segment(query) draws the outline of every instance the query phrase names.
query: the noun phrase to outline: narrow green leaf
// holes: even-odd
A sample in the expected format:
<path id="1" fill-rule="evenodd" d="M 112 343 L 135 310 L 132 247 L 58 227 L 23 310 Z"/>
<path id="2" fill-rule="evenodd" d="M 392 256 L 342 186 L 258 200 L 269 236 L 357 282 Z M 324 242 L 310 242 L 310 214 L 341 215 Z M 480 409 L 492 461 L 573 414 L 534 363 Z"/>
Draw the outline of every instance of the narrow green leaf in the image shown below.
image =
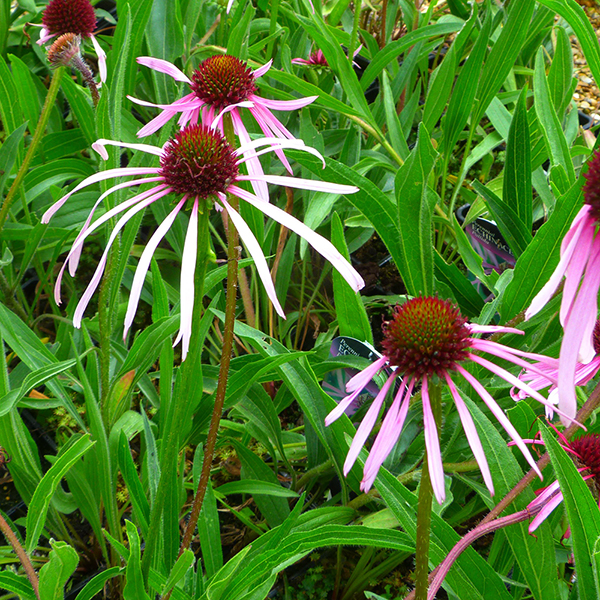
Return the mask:
<path id="1" fill-rule="evenodd" d="M 548 74 L 548 84 L 554 108 L 557 114 L 562 116 L 572 98 L 571 86 L 573 79 L 573 56 L 569 38 L 563 27 L 555 27 L 556 43 L 551 65 Z"/>
<path id="2" fill-rule="evenodd" d="M 432 219 L 436 196 L 428 191 L 428 179 L 434 164 L 437 154 L 432 145 L 427 131 L 422 122 L 419 127 L 417 144 L 409 158 L 401 168 L 396 176 L 397 221 L 400 234 L 399 244 L 400 250 L 400 260 L 396 263 L 408 292 L 412 295 L 433 295 L 433 260 L 432 237 Z"/>
<path id="3" fill-rule="evenodd" d="M 178 558 L 170 573 L 166 583 L 161 594 L 165 595 L 174 588 L 177 583 L 183 578 L 195 560 L 194 553 L 187 548 Z"/>
<path id="4" fill-rule="evenodd" d="M 144 587 L 141 567 L 140 544 L 139 536 L 135 526 L 130 520 L 125 521 L 127 535 L 129 542 L 129 556 L 126 568 L 126 584 L 123 590 L 123 600 L 152 600 L 146 592 Z"/>
<path id="5" fill-rule="evenodd" d="M 394 149 L 404 161 L 409 154 L 409 150 L 398 115 L 394 98 L 387 71 L 384 70 L 381 77 L 381 89 L 383 96 L 383 100 L 389 139 Z"/>
<path id="6" fill-rule="evenodd" d="M 16 88 L 20 91 L 18 104 L 23 111 L 25 120 L 30 124 L 30 131 L 32 135 L 39 120 L 41 109 L 41 105 L 30 68 L 18 57 L 10 54 L 8 55 L 11 65 L 11 69 Z"/>
<path id="7" fill-rule="evenodd" d="M 198 521 L 198 529 L 204 567 L 206 571 L 206 576 L 210 579 L 223 565 L 223 550 L 221 542 L 220 524 L 216 501 L 211 482 L 208 481 L 205 497 Z"/>
<path id="8" fill-rule="evenodd" d="M 594 577 L 594 570 L 591 560 L 594 550 L 595 543 L 600 535 L 600 510 L 589 489 L 569 456 L 555 439 L 552 433 L 541 424 L 542 435 L 552 462 L 561 489 L 571 531 L 577 576 L 578 600 L 598 600 L 598 595 Z"/>
<path id="9" fill-rule="evenodd" d="M 340 335 L 352 337 L 373 344 L 373 337 L 368 317 L 359 293 L 355 292 L 338 272 L 334 270 L 333 275 L 334 297 Z M 344 236 L 343 225 L 338 215 L 335 211 L 332 216 L 332 242 L 346 259 L 350 259 Z"/>
<path id="10" fill-rule="evenodd" d="M 68 448 L 59 454 L 55 462 L 41 480 L 29 504 L 26 522 L 27 537 L 26 542 L 26 551 L 30 554 L 37 544 L 45 523 L 46 517 L 52 497 L 64 475 L 82 455 L 86 453 L 95 443 L 90 440 L 90 435 L 86 434 L 73 442 Z"/>
<path id="11" fill-rule="evenodd" d="M 23 140 L 24 133 L 27 127 L 27 123 L 24 123 L 16 129 L 5 139 L 0 147 L 0 196 L 3 196 L 5 184 L 12 171 L 13 167 L 18 155 L 18 150 Z"/>
<path id="12" fill-rule="evenodd" d="M 0 54 L 0 115 L 5 133 L 10 134 L 23 124 L 24 118 L 20 103 L 13 100 L 18 97 L 17 90 L 12 73 L 10 71 L 3 57 Z M 32 123 L 29 127 L 35 127 Z"/>
<path id="13" fill-rule="evenodd" d="M 77 552 L 64 541 L 50 541 L 52 549 L 50 553 L 48 562 L 40 569 L 39 578 L 39 584 L 40 600 L 63 600 L 64 596 L 64 587 L 67 582 L 75 570 L 79 562 L 79 557 Z"/>
<path id="14" fill-rule="evenodd" d="M 277 484 L 256 479 L 244 479 L 239 481 L 235 481 L 223 484 L 213 491 L 224 496 L 232 494 L 244 494 L 272 496 L 284 498 L 296 498 L 300 495 L 293 491 L 282 487 L 278 482 Z"/>
<path id="15" fill-rule="evenodd" d="M 119 567 L 113 567 L 102 571 L 93 577 L 78 594 L 75 600 L 92 600 L 97 594 L 101 592 L 108 581 L 113 578 L 119 575 L 123 570 Z"/>
<path id="16" fill-rule="evenodd" d="M 25 575 L 21 576 L 9 570 L 4 570 L 0 572 L 0 588 L 8 592 L 12 592 L 18 595 L 21 600 L 36 600 L 36 596 L 30 582 Z"/>

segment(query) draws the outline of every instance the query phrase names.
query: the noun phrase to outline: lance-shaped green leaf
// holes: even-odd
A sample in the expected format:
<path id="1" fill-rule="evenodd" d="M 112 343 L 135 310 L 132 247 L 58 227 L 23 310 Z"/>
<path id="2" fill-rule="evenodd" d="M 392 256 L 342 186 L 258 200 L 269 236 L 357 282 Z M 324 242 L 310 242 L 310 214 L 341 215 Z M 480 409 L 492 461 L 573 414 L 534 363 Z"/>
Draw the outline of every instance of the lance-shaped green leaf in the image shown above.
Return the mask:
<path id="1" fill-rule="evenodd" d="M 30 582 L 25 575 L 21 576 L 11 571 L 5 570 L 0 573 L 0 588 L 8 592 L 12 592 L 19 595 L 17 596 L 22 600 L 36 600 L 36 596 Z"/>
<path id="2" fill-rule="evenodd" d="M 594 568 L 592 562 L 596 541 L 600 535 L 600 510 L 589 489 L 571 459 L 549 431 L 540 424 L 544 441 L 552 462 L 562 493 L 571 532 L 577 577 L 578 599 L 583 600 L 598 600 L 598 595 L 594 575 Z"/>
<path id="3" fill-rule="evenodd" d="M 124 600 L 151 600 L 144 587 L 141 566 L 140 541 L 137 529 L 131 521 L 127 520 L 125 522 L 127 535 L 129 542 L 129 556 L 127 561 L 126 574 L 126 584 L 123 590 L 123 596 Z M 159 527 L 159 524 L 154 525 Z"/>
<path id="4" fill-rule="evenodd" d="M 397 208 L 396 217 L 400 234 L 400 261 L 396 263 L 408 292 L 412 295 L 433 295 L 433 264 L 432 219 L 436 196 L 428 190 L 428 180 L 437 154 L 432 145 L 426 129 L 422 123 L 419 128 L 417 143 L 409 158 L 397 173 L 395 181 Z"/>
<path id="5" fill-rule="evenodd" d="M 26 522 L 27 537 L 26 542 L 26 550 L 29 554 L 36 546 L 44 526 L 49 506 L 53 495 L 65 474 L 81 456 L 87 452 L 95 443 L 90 440 L 90 435 L 86 434 L 73 442 L 58 456 L 55 462 L 44 476 L 37 487 L 29 505 Z"/>
<path id="6" fill-rule="evenodd" d="M 51 541 L 52 550 L 49 555 L 49 561 L 40 569 L 39 580 L 39 586 L 40 600 L 63 600 L 64 596 L 64 587 L 78 565 L 79 557 L 76 550 L 63 541 Z"/>
<path id="7" fill-rule="evenodd" d="M 571 184 L 575 181 L 575 173 L 567 142 L 552 101 L 545 72 L 544 53 L 541 47 L 536 55 L 534 78 L 534 86 L 535 108 L 550 157 L 553 165 L 560 165 L 564 168 Z"/>
<path id="8" fill-rule="evenodd" d="M 509 130 L 507 145 L 503 184 L 503 201 L 514 210 L 527 233 L 532 231 L 532 188 L 530 135 L 529 131 L 526 104 L 527 86 L 522 91 L 517 102 Z"/>

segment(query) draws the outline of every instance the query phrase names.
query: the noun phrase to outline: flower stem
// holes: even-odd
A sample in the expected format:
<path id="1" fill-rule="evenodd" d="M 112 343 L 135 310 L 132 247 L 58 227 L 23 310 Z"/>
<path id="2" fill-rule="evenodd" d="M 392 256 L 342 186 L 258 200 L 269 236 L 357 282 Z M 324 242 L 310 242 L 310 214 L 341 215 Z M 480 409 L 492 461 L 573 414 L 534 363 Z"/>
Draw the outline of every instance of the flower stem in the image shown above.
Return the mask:
<path id="1" fill-rule="evenodd" d="M 7 540 L 8 540 L 20 561 L 33 588 L 36 597 L 39 600 L 39 582 L 38 577 L 28 556 L 18 539 L 2 515 L 0 513 L 0 529 Z"/>
<path id="2" fill-rule="evenodd" d="M 428 458 L 426 450 L 422 468 L 422 475 L 419 490 L 417 513 L 415 584 L 416 584 L 415 595 L 416 600 L 426 600 L 428 587 L 429 557 L 431 518 L 433 491 L 428 466 Z M 429 398 L 437 426 L 439 437 L 441 416 L 441 391 L 439 383 L 429 384 Z"/>
<path id="3" fill-rule="evenodd" d="M 202 349 L 199 326 L 203 311 L 204 282 L 210 250 L 209 215 L 209 207 L 207 201 L 200 201 L 198 213 L 198 241 L 194 282 L 194 302 L 192 323 L 193 323 L 188 354 L 180 369 L 180 385 L 177 386 L 178 392 L 174 397 L 172 408 L 166 417 L 164 429 L 166 438 L 161 459 L 161 474 L 150 516 L 150 523 L 154 524 L 149 530 L 142 562 L 142 570 L 145 581 L 147 578 L 161 529 L 160 524 L 167 491 L 177 484 L 172 475 L 177 473 L 177 469 L 171 466 L 177 462 L 180 446 L 180 424 L 188 408 L 188 400 L 196 384 Z"/>
<path id="4" fill-rule="evenodd" d="M 189 547 L 200 513 L 208 484 L 220 422 L 223 410 L 233 343 L 236 304 L 238 281 L 238 266 L 239 238 L 238 233 L 231 220 L 229 220 L 227 233 L 228 245 L 227 251 L 228 261 L 226 304 L 222 351 L 215 401 L 208 434 L 204 450 L 203 463 L 197 490 L 193 503 L 190 518 L 187 524 L 179 551 L 179 557 Z M 234 140 L 233 127 L 230 115 L 226 114 L 223 121 L 225 136 L 231 145 Z M 234 210 L 238 209 L 239 202 L 234 196 L 230 196 L 229 201 Z"/>
<path id="5" fill-rule="evenodd" d="M 44 133 L 53 107 L 54 107 L 64 70 L 62 66 L 54 71 L 48 91 L 37 126 L 34 133 L 33 138 L 22 163 L 3 203 L 0 209 L 0 236 L 1 236 L 9 211 L 17 193 Z"/>

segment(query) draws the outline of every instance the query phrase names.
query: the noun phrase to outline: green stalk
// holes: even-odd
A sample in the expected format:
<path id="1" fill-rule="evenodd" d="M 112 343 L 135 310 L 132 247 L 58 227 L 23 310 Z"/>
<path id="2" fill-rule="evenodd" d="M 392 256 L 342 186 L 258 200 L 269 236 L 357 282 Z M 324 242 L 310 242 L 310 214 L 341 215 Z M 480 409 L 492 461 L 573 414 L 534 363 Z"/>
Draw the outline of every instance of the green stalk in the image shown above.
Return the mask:
<path id="1" fill-rule="evenodd" d="M 172 477 L 177 471 L 172 465 L 177 463 L 180 445 L 179 424 L 188 409 L 187 402 L 189 391 L 195 384 L 202 351 L 199 329 L 198 325 L 203 314 L 204 281 L 210 254 L 209 207 L 206 201 L 200 202 L 198 218 L 198 243 L 194 281 L 194 293 L 193 324 L 188 355 L 181 366 L 181 382 L 178 388 L 178 393 L 174 396 L 168 422 L 165 426 L 165 438 L 161 462 L 162 469 L 156 494 L 151 510 L 150 521 L 153 525 L 149 530 L 142 562 L 142 570 L 145 581 L 148 576 L 159 535 L 162 531 L 160 523 L 167 491 L 177 484 Z"/>
<path id="2" fill-rule="evenodd" d="M 222 416 L 233 344 L 238 278 L 238 259 L 239 235 L 230 218 L 228 222 L 228 247 L 227 252 L 228 260 L 226 301 L 225 318 L 221 359 L 214 407 L 204 451 L 202 470 L 193 503 L 190 518 L 187 524 L 179 551 L 179 557 L 189 547 L 200 513 L 208 484 L 220 422 Z M 228 112 L 223 119 L 225 137 L 233 147 L 235 139 L 231 117 Z M 236 196 L 229 195 L 228 201 L 234 210 L 238 209 L 239 202 Z"/>
<path id="3" fill-rule="evenodd" d="M 54 107 L 64 70 L 64 67 L 58 67 L 53 73 L 52 79 L 48 91 L 37 126 L 23 162 L 21 165 L 5 199 L 4 200 L 0 209 L 0 238 L 7 218 L 9 211 L 21 184 L 27 172 L 29 166 L 45 132 L 52 108 Z"/>
<path id="4" fill-rule="evenodd" d="M 354 5 L 354 14 L 353 25 L 348 52 L 348 57 L 352 67 L 352 62 L 354 57 L 354 53 L 358 46 L 358 34 L 360 23 L 360 16 L 362 8 L 361 0 L 355 0 Z"/>
<path id="5" fill-rule="evenodd" d="M 417 513 L 415 586 L 415 600 L 427 600 L 429 563 L 429 555 L 431 520 L 433 492 L 428 466 L 428 458 L 426 450 L 422 468 L 422 475 L 419 490 Z M 435 419 L 438 424 L 438 437 L 439 435 L 439 424 L 441 416 L 441 391 L 439 383 L 429 384 L 429 398 Z"/>
<path id="6" fill-rule="evenodd" d="M 278 14 L 279 10 L 280 0 L 272 0 L 270 7 L 271 13 L 270 27 L 269 32 L 269 36 L 275 34 L 278 22 Z M 268 44 L 266 54 L 266 59 L 274 59 L 274 49 L 275 39 L 273 38 Z"/>

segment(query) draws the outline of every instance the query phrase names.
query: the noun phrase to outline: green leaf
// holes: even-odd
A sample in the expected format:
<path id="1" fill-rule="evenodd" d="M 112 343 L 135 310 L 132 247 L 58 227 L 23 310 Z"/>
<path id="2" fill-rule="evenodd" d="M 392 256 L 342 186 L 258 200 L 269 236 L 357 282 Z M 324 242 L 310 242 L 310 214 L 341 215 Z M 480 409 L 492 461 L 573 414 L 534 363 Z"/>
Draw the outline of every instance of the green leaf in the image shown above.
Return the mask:
<path id="1" fill-rule="evenodd" d="M 38 122 L 41 110 L 41 105 L 30 68 L 18 57 L 11 54 L 7 54 L 11 64 L 11 68 L 16 88 L 20 93 L 18 103 L 23 111 L 25 120 L 30 124 L 30 131 L 32 134 Z"/>
<path id="2" fill-rule="evenodd" d="M 299 494 L 289 489 L 283 487 L 278 483 L 273 483 L 256 479 L 245 479 L 239 481 L 235 481 L 223 484 L 214 490 L 217 493 L 225 496 L 229 494 L 244 494 L 272 496 L 284 498 L 297 498 Z"/>
<path id="3" fill-rule="evenodd" d="M 335 269 L 333 275 L 334 299 L 340 335 L 352 337 L 373 344 L 373 337 L 367 313 L 362 302 L 360 294 L 354 291 L 351 287 Z M 334 211 L 331 222 L 332 232 L 332 242 L 346 259 L 350 259 L 344 236 L 343 226 L 338 214 Z"/>
<path id="4" fill-rule="evenodd" d="M 15 161 L 18 155 L 20 145 L 23 141 L 24 133 L 27 127 L 27 123 L 24 123 L 16 129 L 5 139 L 0 147 L 0 196 L 3 196 L 5 184 L 12 171 Z"/>
<path id="5" fill-rule="evenodd" d="M 524 223 L 519 216 L 514 208 L 505 199 L 501 199 L 488 188 L 482 184 L 477 180 L 473 180 L 472 184 L 475 191 L 483 197 L 489 209 L 492 214 L 500 232 L 515 256 L 518 257 L 524 252 L 532 238 L 531 230 L 527 230 Z"/>
<path id="6" fill-rule="evenodd" d="M 61 82 L 61 86 L 71 109 L 76 118 L 89 146 L 97 140 L 95 128 L 95 118 L 90 95 L 87 91 L 78 85 L 69 77 L 64 77 Z"/>
<path id="7" fill-rule="evenodd" d="M 383 100 L 389 139 L 393 148 L 404 161 L 409 154 L 409 149 L 402 129 L 402 125 L 398 116 L 395 100 L 387 71 L 384 70 L 381 78 L 381 92 L 383 95 Z"/>
<path id="8" fill-rule="evenodd" d="M 600 511 L 587 485 L 573 463 L 572 459 L 555 439 L 551 432 L 540 424 L 542 435 L 558 480 L 567 514 L 573 542 L 573 550 L 577 572 L 577 586 L 579 600 L 598 600 L 598 595 L 594 577 L 594 570 L 591 561 L 596 541 L 600 535 Z"/>
<path id="9" fill-rule="evenodd" d="M 44 476 L 37 487 L 29 505 L 26 522 L 27 537 L 26 542 L 26 550 L 29 554 L 36 546 L 44 526 L 49 506 L 53 495 L 65 474 L 81 456 L 91 449 L 95 443 L 90 440 L 90 435 L 86 434 L 64 448 L 48 471 Z"/>
<path id="10" fill-rule="evenodd" d="M 21 576 L 9 570 L 4 570 L 0 572 L 0 588 L 8 592 L 13 592 L 18 595 L 21 600 L 36 600 L 36 596 L 30 582 L 25 575 Z"/>
<path id="11" fill-rule="evenodd" d="M 178 558 L 170 573 L 162 591 L 162 595 L 166 595 L 185 575 L 194 562 L 194 554 L 190 549 L 185 549 L 183 553 Z"/>
<path id="12" fill-rule="evenodd" d="M 126 568 L 126 584 L 123 590 L 123 600 L 151 600 L 150 596 L 146 593 L 143 583 L 143 579 L 141 567 L 140 546 L 140 539 L 135 525 L 130 520 L 125 521 L 127 537 L 129 541 L 129 556 Z"/>
<path id="13" fill-rule="evenodd" d="M 477 94 L 477 101 L 473 121 L 477 124 L 483 115 L 491 101 L 496 95 L 513 67 L 515 61 L 521 51 L 522 45 L 527 35 L 536 0 L 522 0 L 519 2 L 511 3 L 508 8 L 508 18 L 502 25 L 501 31 L 490 52 L 483 68 Z"/>
<path id="14" fill-rule="evenodd" d="M 75 600 L 92 600 L 96 595 L 102 591 L 106 583 L 111 579 L 121 574 L 122 570 L 120 567 L 112 567 L 100 572 L 92 578 L 78 594 Z"/>
<path id="15" fill-rule="evenodd" d="M 0 115 L 5 133 L 10 134 L 23 124 L 24 118 L 20 103 L 13 100 L 18 97 L 17 90 L 13 77 L 3 57 L 0 54 Z M 35 127 L 32 123 L 29 127 Z"/>
<path id="16" fill-rule="evenodd" d="M 563 27 L 555 27 L 556 43 L 551 65 L 548 75 L 548 85 L 553 104 L 557 115 L 563 115 L 568 105 L 572 98 L 571 86 L 573 81 L 573 57 L 569 37 Z"/>
<path id="17" fill-rule="evenodd" d="M 211 482 L 208 480 L 205 497 L 200 514 L 198 522 L 198 530 L 204 566 L 207 578 L 211 578 L 223 565 L 223 551 L 220 534 L 220 524 L 216 501 Z M 199 457 L 202 457 L 201 451 Z"/>
<path id="18" fill-rule="evenodd" d="M 429 295 L 433 294 L 433 264 L 432 219 L 433 211 L 436 201 L 436 196 L 428 191 L 428 179 L 433 167 L 437 154 L 431 144 L 427 130 L 421 122 L 419 127 L 417 144 L 409 158 L 399 170 L 395 180 L 397 208 L 397 219 L 400 235 L 399 243 L 400 249 L 400 259 L 396 264 L 409 294 L 416 296 L 420 294 Z"/>
<path id="19" fill-rule="evenodd" d="M 500 310 L 501 318 L 504 323 L 511 319 L 517 314 L 528 307 L 534 297 L 547 281 L 559 262 L 559 253 L 562 240 L 577 213 L 581 208 L 583 178 L 581 176 L 567 193 L 557 199 L 556 208 L 547 222 L 538 231 L 532 241 L 516 263 L 514 271 L 514 277 L 504 293 Z"/>
<path id="20" fill-rule="evenodd" d="M 550 157 L 553 165 L 561 165 L 565 170 L 571 183 L 575 182 L 575 173 L 567 142 L 550 96 L 550 92 L 545 72 L 544 53 L 541 47 L 536 54 L 534 78 L 534 86 L 535 108 Z"/>
<path id="21" fill-rule="evenodd" d="M 121 126 L 123 102 L 125 98 L 125 78 L 129 63 L 128 59 L 131 45 L 131 35 L 132 19 L 131 8 L 128 3 L 125 10 L 119 13 L 119 18 L 113 41 L 114 45 L 107 60 L 109 65 L 108 72 L 107 90 L 104 90 L 103 97 L 108 94 L 108 114 L 112 139 L 122 140 Z M 116 153 L 113 161 L 118 159 Z M 154 3 L 154 6 L 162 3 Z"/>
<path id="22" fill-rule="evenodd" d="M 234 24 L 229 35 L 227 50 L 228 54 L 244 59 L 246 53 L 242 49 L 248 38 L 250 25 L 257 10 L 250 4 L 245 7 L 245 8 L 242 18 Z"/>
<path id="23" fill-rule="evenodd" d="M 77 552 L 65 542 L 61 541 L 51 541 L 52 550 L 49 555 L 49 561 L 40 569 L 39 578 L 39 584 L 40 600 L 63 600 L 64 596 L 64 587 L 68 580 L 75 570 L 79 562 L 79 557 Z"/>
<path id="24" fill-rule="evenodd" d="M 516 104 L 507 142 L 506 159 L 503 183 L 503 201 L 515 211 L 526 232 L 532 232 L 532 185 L 531 162 L 530 134 L 529 130 L 526 105 L 527 86 L 522 91 Z"/>

